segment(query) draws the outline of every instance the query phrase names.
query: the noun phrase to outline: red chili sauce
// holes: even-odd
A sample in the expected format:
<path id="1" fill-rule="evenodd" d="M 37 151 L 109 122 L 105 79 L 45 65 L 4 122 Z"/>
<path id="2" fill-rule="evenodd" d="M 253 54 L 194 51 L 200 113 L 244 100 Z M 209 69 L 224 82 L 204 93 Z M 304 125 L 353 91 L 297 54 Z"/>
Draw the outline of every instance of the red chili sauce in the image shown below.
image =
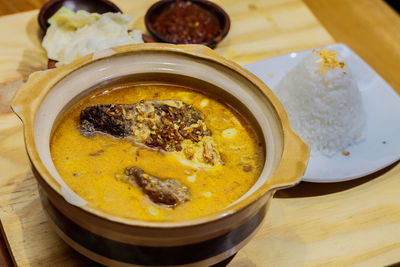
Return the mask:
<path id="1" fill-rule="evenodd" d="M 166 10 L 159 16 L 155 19 L 153 26 L 157 33 L 169 41 L 175 43 L 204 43 L 210 41 L 219 34 L 220 26 L 218 20 L 212 13 L 189 1 L 177 0 L 170 8 Z"/>

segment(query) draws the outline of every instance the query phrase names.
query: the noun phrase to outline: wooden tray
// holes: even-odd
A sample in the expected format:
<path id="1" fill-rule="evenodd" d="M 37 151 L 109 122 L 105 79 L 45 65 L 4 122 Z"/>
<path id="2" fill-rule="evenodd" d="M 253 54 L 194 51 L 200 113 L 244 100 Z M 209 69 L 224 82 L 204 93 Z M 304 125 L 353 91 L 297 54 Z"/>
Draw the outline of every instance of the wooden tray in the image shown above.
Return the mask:
<path id="1" fill-rule="evenodd" d="M 375 174 L 352 182 L 336 184 L 311 184 L 303 183 L 295 188 L 279 192 L 273 200 L 265 222 L 258 234 L 234 259 L 228 266 L 276 266 L 347 265 L 352 264 L 380 266 L 396 262 L 400 251 L 400 200 L 398 192 L 400 181 L 400 164 L 395 164 Z M 72 250 L 50 229 L 39 202 L 36 182 L 32 175 L 23 142 L 22 125 L 17 117 L 11 112 L 9 105 L 13 93 L 33 71 L 45 69 L 47 62 L 46 54 L 40 46 L 41 35 L 36 20 L 38 10 L 13 15 L 0 17 L 0 36 L 10 36 L 0 40 L 0 152 L 0 218 L 11 255 L 15 264 L 19 266 L 90 266 L 95 264 Z M 241 64 L 245 64 L 268 57 L 293 51 L 326 45 L 335 42 L 318 22 L 301 0 L 238 1 L 232 0 L 220 0 L 215 2 L 223 7 L 231 17 L 232 23 L 231 30 L 227 37 L 216 49 L 218 53 Z M 153 1 L 118 0 L 114 2 L 125 12 L 135 16 L 132 28 L 144 29 L 143 18 L 146 11 Z"/>

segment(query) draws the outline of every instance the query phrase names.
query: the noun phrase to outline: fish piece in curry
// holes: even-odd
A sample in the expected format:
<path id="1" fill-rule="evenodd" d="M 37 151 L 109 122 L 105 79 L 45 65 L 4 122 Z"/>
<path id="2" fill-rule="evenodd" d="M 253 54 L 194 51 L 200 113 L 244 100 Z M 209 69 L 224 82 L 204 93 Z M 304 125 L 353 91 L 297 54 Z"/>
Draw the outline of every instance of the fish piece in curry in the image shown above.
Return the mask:
<path id="1" fill-rule="evenodd" d="M 168 152 L 178 152 L 182 151 L 186 159 L 191 160 L 197 155 L 198 161 L 206 164 L 215 165 L 222 163 L 214 141 L 208 128 L 204 121 L 204 114 L 195 109 L 191 106 L 181 101 L 165 100 L 163 101 L 153 100 L 151 101 L 144 101 L 134 104 L 100 104 L 87 107 L 81 111 L 79 129 L 84 136 L 91 136 L 99 132 L 109 134 L 116 137 L 123 138 L 129 137 L 137 143 L 145 145 L 152 148 L 158 148 Z"/>

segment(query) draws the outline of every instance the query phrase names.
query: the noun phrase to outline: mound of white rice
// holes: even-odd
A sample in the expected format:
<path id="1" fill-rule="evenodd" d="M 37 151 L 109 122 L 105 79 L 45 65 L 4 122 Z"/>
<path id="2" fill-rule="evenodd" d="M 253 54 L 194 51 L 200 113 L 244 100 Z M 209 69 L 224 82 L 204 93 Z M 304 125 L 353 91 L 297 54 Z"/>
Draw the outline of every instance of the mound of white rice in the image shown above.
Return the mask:
<path id="1" fill-rule="evenodd" d="M 288 115 L 292 128 L 310 145 L 312 155 L 320 154 L 331 156 L 338 152 L 344 151 L 346 147 L 364 140 L 363 132 L 365 123 L 365 113 L 363 108 L 361 96 L 356 83 L 346 65 L 337 58 L 336 52 L 323 49 L 324 50 L 314 51 L 281 80 L 277 87 L 274 90 L 282 103 Z"/>

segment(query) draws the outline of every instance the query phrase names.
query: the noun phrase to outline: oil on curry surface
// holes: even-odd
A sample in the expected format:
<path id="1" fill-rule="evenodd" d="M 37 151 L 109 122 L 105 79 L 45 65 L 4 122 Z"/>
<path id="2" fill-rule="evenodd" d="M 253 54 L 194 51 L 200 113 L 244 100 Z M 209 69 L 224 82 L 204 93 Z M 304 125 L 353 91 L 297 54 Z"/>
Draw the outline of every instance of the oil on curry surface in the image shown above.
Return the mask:
<path id="1" fill-rule="evenodd" d="M 56 168 L 65 181 L 75 192 L 88 201 L 89 205 L 114 215 L 127 218 L 155 221 L 170 221 L 190 219 L 211 213 L 227 206 L 238 199 L 250 189 L 262 171 L 265 153 L 259 138 L 248 122 L 232 108 L 213 98 L 190 88 L 166 83 L 133 83 L 125 85 L 113 87 L 83 99 L 65 113 L 53 131 L 51 142 L 51 154 Z"/>

